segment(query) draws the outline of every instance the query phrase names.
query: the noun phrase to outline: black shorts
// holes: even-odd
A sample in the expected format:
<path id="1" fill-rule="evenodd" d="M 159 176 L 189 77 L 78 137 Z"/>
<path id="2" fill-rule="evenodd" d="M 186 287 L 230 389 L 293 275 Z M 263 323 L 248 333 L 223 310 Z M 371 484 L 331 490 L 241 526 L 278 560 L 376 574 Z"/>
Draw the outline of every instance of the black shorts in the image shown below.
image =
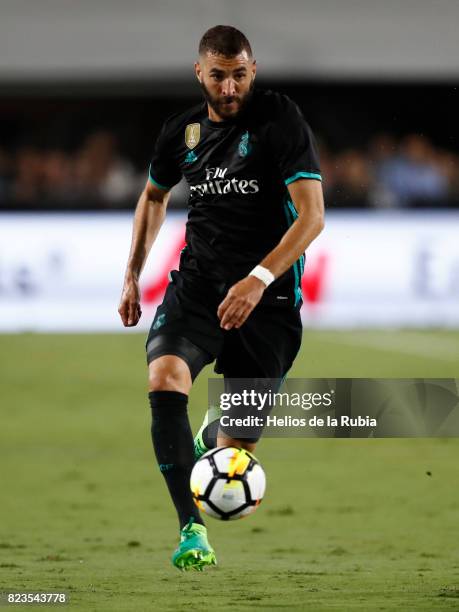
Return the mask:
<path id="1" fill-rule="evenodd" d="M 172 270 L 169 283 L 162 303 L 157 310 L 148 337 L 146 346 L 148 363 L 160 355 L 155 348 L 155 339 L 167 337 L 167 350 L 162 353 L 181 355 L 183 339 L 200 350 L 201 360 L 197 369 L 216 360 L 215 372 L 223 374 L 227 378 L 259 378 L 282 379 L 290 368 L 300 348 L 302 336 L 302 328 L 299 307 L 263 304 L 258 304 L 240 329 L 222 330 L 217 314 L 218 306 L 225 297 L 230 286 L 223 283 L 213 283 L 197 275 Z M 193 378 L 199 373 L 195 370 L 192 374 Z"/>

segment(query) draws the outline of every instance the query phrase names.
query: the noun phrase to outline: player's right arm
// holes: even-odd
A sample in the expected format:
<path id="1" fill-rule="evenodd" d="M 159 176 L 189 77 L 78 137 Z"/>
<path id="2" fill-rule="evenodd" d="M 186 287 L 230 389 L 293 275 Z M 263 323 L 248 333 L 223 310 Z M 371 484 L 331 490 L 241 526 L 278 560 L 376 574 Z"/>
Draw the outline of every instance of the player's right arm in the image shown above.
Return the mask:
<path id="1" fill-rule="evenodd" d="M 141 316 L 139 278 L 145 264 L 147 257 L 158 234 L 165 217 L 167 205 L 171 192 L 160 188 L 148 179 L 144 189 L 140 196 L 135 210 L 131 246 L 125 274 L 122 294 L 118 311 L 125 327 L 129 327 L 137 324 Z"/>

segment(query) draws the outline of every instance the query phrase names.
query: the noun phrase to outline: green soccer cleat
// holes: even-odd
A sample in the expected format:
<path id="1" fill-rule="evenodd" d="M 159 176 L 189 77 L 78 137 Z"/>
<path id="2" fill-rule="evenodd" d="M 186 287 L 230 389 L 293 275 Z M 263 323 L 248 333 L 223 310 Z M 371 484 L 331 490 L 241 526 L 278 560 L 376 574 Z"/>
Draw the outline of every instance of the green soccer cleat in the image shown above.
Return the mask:
<path id="1" fill-rule="evenodd" d="M 203 440 L 203 433 L 206 428 L 216 421 L 220 419 L 221 413 L 221 409 L 212 405 L 206 412 L 203 423 L 202 424 L 194 439 L 194 445 L 195 461 L 199 460 L 204 454 L 210 450 L 205 444 Z M 217 424 L 214 426 L 217 427 Z"/>
<path id="2" fill-rule="evenodd" d="M 193 517 L 189 522 L 181 531 L 180 542 L 172 557 L 172 562 L 174 566 L 183 571 L 194 569 L 198 571 L 203 571 L 204 567 L 217 564 L 214 550 L 210 545 L 207 538 L 207 528 L 203 525 L 193 523 Z"/>

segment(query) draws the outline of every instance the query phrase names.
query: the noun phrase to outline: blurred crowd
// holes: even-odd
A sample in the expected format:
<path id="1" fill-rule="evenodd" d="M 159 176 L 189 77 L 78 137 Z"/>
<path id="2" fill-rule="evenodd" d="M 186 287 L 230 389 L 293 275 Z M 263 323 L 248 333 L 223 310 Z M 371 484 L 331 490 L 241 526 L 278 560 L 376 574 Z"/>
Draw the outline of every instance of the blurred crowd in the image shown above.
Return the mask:
<path id="1" fill-rule="evenodd" d="M 0 150 L 0 203 L 16 208 L 29 207 L 108 208 L 127 205 L 139 192 L 144 181 L 144 175 L 140 176 L 131 162 L 121 155 L 115 134 L 108 131 L 96 131 L 87 136 L 78 150 L 72 152 L 51 148 L 44 150 L 32 145 L 21 146 L 13 154 Z"/>
<path id="2" fill-rule="evenodd" d="M 56 149 L 42 149 L 32 146 L 22 146 L 13 152 L 0 149 L 0 208 L 16 209 L 65 208 L 118 208 L 133 207 L 147 177 L 146 168 L 136 168 L 134 163 L 121 154 L 116 135 L 109 131 L 95 131 L 87 136 L 80 147 L 72 152 Z M 381 134 L 372 138 L 365 148 L 331 152 L 319 139 L 322 172 L 326 203 L 329 207 L 363 207 L 386 208 L 429 206 L 459 206 L 459 155 L 434 146 L 424 135 L 410 134 L 398 139 L 389 134 Z M 172 202 L 174 206 L 186 206 L 186 190 L 182 185 L 176 192 Z"/>
<path id="3" fill-rule="evenodd" d="M 364 206 L 376 208 L 416 207 L 429 206 L 459 206 L 459 155 L 450 151 L 434 147 L 427 137 L 417 134 L 410 134 L 398 139 L 389 134 L 379 134 L 371 139 L 366 148 L 361 150 L 351 149 L 335 154 L 329 153 L 325 146 L 320 146 L 322 171 L 327 204 L 335 206 Z"/>

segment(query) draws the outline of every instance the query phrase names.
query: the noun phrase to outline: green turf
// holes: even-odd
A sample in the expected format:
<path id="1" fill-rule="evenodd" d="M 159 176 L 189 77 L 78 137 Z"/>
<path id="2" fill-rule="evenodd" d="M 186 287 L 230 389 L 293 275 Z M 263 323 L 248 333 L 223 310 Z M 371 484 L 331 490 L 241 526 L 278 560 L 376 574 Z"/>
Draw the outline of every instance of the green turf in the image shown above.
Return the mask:
<path id="1" fill-rule="evenodd" d="M 71 609 L 90 611 L 203 610 L 351 610 L 459 610 L 459 439 L 387 440 L 265 439 L 256 451 L 269 477 L 266 499 L 253 517 L 227 524 L 207 519 L 211 540 L 220 566 L 203 574 L 180 574 L 168 561 L 178 539 L 176 520 L 155 462 L 149 437 L 149 411 L 146 400 L 143 337 L 135 334 L 75 336 L 0 335 L 1 393 L 0 465 L 1 481 L 0 528 L 0 589 L 70 592 Z M 328 377 L 350 376 L 371 377 L 459 377 L 459 333 L 443 332 L 308 332 L 291 376 Z M 197 381 L 190 400 L 193 425 L 197 426 L 205 406 L 207 370 Z"/>

